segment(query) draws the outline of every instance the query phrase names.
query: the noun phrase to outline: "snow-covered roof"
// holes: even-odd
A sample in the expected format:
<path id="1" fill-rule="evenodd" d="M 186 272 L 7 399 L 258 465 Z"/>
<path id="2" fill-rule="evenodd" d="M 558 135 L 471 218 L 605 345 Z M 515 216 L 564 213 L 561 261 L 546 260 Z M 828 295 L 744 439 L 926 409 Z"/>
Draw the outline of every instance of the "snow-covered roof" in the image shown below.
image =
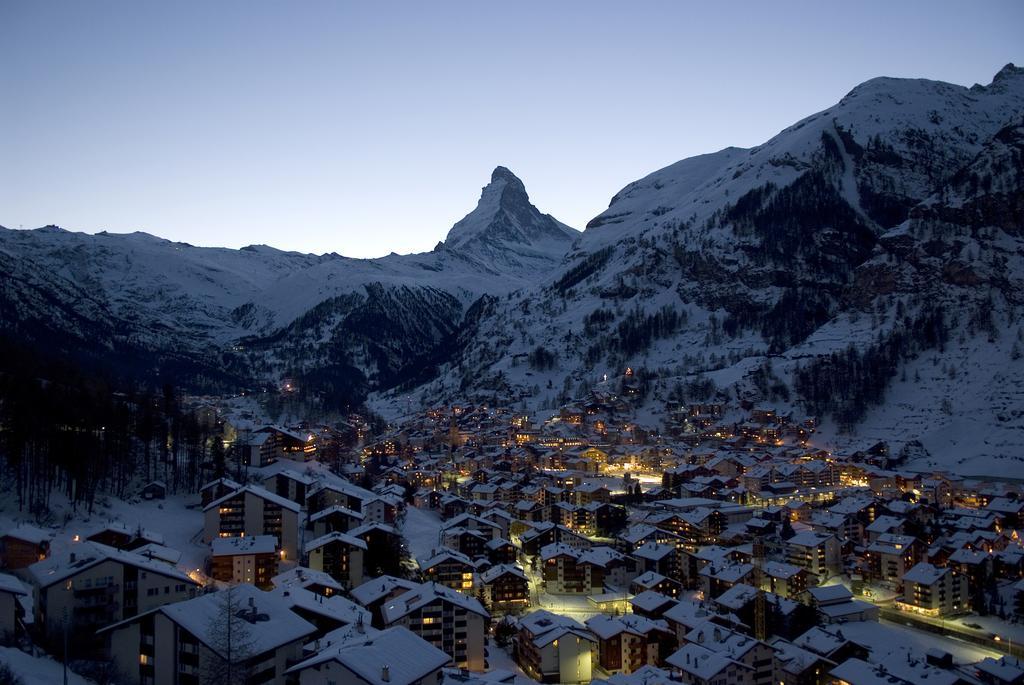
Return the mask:
<path id="1" fill-rule="evenodd" d="M 673 604 L 677 601 L 672 598 L 652 590 L 646 590 L 634 596 L 629 603 L 634 607 L 646 611 L 652 611 Z"/>
<path id="2" fill-rule="evenodd" d="M 844 602 L 852 599 L 852 592 L 846 587 L 840 584 L 811 587 L 807 591 L 819 605 L 840 602 Z"/>
<path id="3" fill-rule="evenodd" d="M 131 566 L 194 585 L 196 584 L 189 576 L 161 561 L 148 558 L 135 552 L 121 550 L 98 543 L 86 541 L 72 544 L 64 555 L 54 555 L 27 567 L 37 586 L 44 588 L 54 585 L 108 560 Z M 71 560 L 72 553 L 76 559 Z"/>
<path id="4" fill-rule="evenodd" d="M 485 617 L 490 616 L 477 599 L 437 583 L 429 582 L 419 585 L 385 604 L 382 608 L 382 615 L 386 624 L 393 622 L 436 601 L 444 602 Z"/>
<path id="5" fill-rule="evenodd" d="M 49 541 L 52 537 L 52 533 L 50 532 L 29 524 L 21 524 L 7 531 L 2 535 L 12 537 L 22 541 L 34 544 L 39 544 Z"/>
<path id="6" fill-rule="evenodd" d="M 333 531 L 312 540 L 305 545 L 304 550 L 307 554 L 312 551 L 331 543 L 337 542 L 352 547 L 356 547 L 365 550 L 368 548 L 367 543 L 358 537 L 338 531 Z"/>
<path id="7" fill-rule="evenodd" d="M 315 522 L 334 514 L 341 514 L 347 517 L 362 521 L 365 517 L 365 514 L 350 509 L 341 505 L 332 505 L 309 516 L 309 522 Z"/>
<path id="8" fill-rule="evenodd" d="M 829 540 L 832 536 L 810 531 L 807 531 L 797 534 L 786 541 L 786 544 L 803 547 L 816 547 Z"/>
<path id="9" fill-rule="evenodd" d="M 329 588 L 336 592 L 342 592 L 345 588 L 328 573 L 299 566 L 290 569 L 273 577 L 270 582 L 276 587 L 300 587 L 307 588 L 313 585 L 317 585 Z"/>
<path id="10" fill-rule="evenodd" d="M 582 624 L 568 616 L 553 613 L 546 610 L 537 610 L 519 619 L 519 625 L 529 633 L 535 646 L 539 648 L 547 645 L 567 634 L 572 634 L 582 639 L 594 642 L 594 637 Z"/>
<path id="11" fill-rule="evenodd" d="M 229 493 L 211 502 L 203 508 L 204 512 L 218 506 L 224 502 L 240 494 L 251 494 L 276 504 L 282 508 L 290 510 L 298 513 L 301 508 L 299 504 L 293 501 L 278 495 L 258 486 L 252 485 L 248 485 Z"/>
<path id="12" fill-rule="evenodd" d="M 359 623 L 368 624 L 371 619 L 369 612 L 363 607 L 340 595 L 334 595 L 326 597 L 301 587 L 293 586 L 277 587 L 265 594 L 278 598 L 292 609 L 299 608 L 311 613 L 335 620 L 340 623 L 349 624 Z"/>
<path id="13" fill-rule="evenodd" d="M 18 595 L 28 595 L 25 587 L 17 577 L 4 573 L 0 573 L 0 592 Z"/>
<path id="14" fill-rule="evenodd" d="M 413 581 L 388 575 L 384 575 L 367 581 L 350 591 L 350 596 L 362 605 L 366 606 L 386 596 L 398 588 L 408 590 L 418 588 L 419 584 Z"/>
<path id="15" fill-rule="evenodd" d="M 451 661 L 448 655 L 405 628 L 396 626 L 379 632 L 369 633 L 361 639 L 351 639 L 324 649 L 318 654 L 291 667 L 286 673 L 296 673 L 332 660 L 354 674 L 353 682 L 361 681 L 373 685 L 413 685 Z"/>
<path id="16" fill-rule="evenodd" d="M 691 675 L 706 681 L 710 680 L 732 666 L 744 670 L 752 670 L 748 666 L 721 653 L 714 652 L 702 645 L 694 643 L 688 643 L 665 659 L 667 663 Z"/>
<path id="17" fill-rule="evenodd" d="M 229 595 L 233 606 L 242 611 L 249 612 L 254 608 L 257 620 L 251 623 L 247 618 L 241 626 L 248 634 L 245 640 L 251 655 L 259 655 L 288 643 L 304 638 L 316 632 L 316 626 L 301 618 L 291 610 L 291 604 L 273 593 L 266 593 L 249 584 L 239 584 L 229 589 L 202 595 L 193 599 L 162 606 L 158 610 L 193 635 L 218 654 L 223 654 L 225 644 L 222 634 Z"/>
<path id="18" fill-rule="evenodd" d="M 211 544 L 211 552 L 214 557 L 221 556 L 248 555 L 253 554 L 272 554 L 277 551 L 278 541 L 276 536 L 270 535 L 254 535 L 256 536 L 214 538 Z"/>
<path id="19" fill-rule="evenodd" d="M 622 616 L 614 617 L 603 614 L 599 614 L 586 620 L 586 627 L 603 641 L 624 632 L 639 636 L 645 636 L 653 631 L 661 631 L 666 632 L 670 630 L 666 620 L 654 620 L 634 614 L 626 614 Z"/>
<path id="20" fill-rule="evenodd" d="M 925 585 L 931 585 L 941 579 L 950 570 L 947 568 L 940 568 L 926 562 L 920 562 L 904 574 L 903 581 Z"/>
<path id="21" fill-rule="evenodd" d="M 484 571 L 479 575 L 481 583 L 489 584 L 501 577 L 507 574 L 515 576 L 523 580 L 529 580 L 523 570 L 517 566 L 509 564 L 499 564 Z"/>

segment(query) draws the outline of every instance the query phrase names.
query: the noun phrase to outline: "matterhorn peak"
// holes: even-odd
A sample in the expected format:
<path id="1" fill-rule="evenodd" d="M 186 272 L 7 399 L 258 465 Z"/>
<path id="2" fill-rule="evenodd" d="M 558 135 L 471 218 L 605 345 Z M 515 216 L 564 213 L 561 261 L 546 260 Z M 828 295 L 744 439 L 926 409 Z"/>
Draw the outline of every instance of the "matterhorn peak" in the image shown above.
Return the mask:
<path id="1" fill-rule="evenodd" d="M 521 250 L 539 249 L 544 255 L 551 254 L 559 258 L 576 237 L 577 232 L 538 210 L 530 201 L 523 182 L 507 167 L 497 166 L 492 172 L 490 182 L 483 188 L 476 208 L 453 226 L 449 232 L 444 243 L 446 249 L 468 249 L 475 253 L 487 253 L 490 258 L 500 255 L 506 247 Z"/>
<path id="2" fill-rule="evenodd" d="M 491 175 L 491 183 L 495 183 L 502 180 L 511 183 L 515 183 L 523 187 L 522 181 L 510 170 L 506 167 L 498 165 L 493 171 Z"/>

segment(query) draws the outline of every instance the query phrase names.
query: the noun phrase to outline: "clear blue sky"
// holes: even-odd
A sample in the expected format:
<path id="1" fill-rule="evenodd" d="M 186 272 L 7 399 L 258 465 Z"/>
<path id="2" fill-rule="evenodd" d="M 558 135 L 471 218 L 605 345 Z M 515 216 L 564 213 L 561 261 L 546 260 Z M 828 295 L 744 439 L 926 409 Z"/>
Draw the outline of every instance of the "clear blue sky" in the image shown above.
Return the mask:
<path id="1" fill-rule="evenodd" d="M 0 225 L 30 228 L 53 222 L 73 230 L 142 231 L 199 245 L 268 244 L 286 249 L 371 256 L 431 249 L 473 205 L 495 164 L 508 166 L 523 179 L 537 207 L 580 229 L 623 185 L 680 158 L 732 145 L 755 146 L 799 118 L 831 105 L 862 80 L 881 75 L 935 78 L 968 85 L 988 81 L 1005 62 L 1024 63 L 1024 2 L 636 2 L 352 2 L 0 0 Z"/>

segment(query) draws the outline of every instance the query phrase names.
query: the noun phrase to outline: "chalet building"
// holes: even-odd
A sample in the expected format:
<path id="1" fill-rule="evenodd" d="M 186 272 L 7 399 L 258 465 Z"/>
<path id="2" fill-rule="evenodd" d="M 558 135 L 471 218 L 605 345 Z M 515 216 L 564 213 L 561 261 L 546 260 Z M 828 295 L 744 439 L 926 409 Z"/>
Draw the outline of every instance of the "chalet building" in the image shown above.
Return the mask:
<path id="1" fill-rule="evenodd" d="M 400 547 L 402 538 L 400 532 L 392 526 L 381 523 L 374 523 L 364 525 L 351 530 L 348 535 L 361 540 L 366 543 L 367 547 L 364 559 L 364 575 L 381 575 L 385 569 L 370 566 L 385 550 L 394 551 Z"/>
<path id="2" fill-rule="evenodd" d="M 796 638 L 792 642 L 799 647 L 828 659 L 836 663 L 842 663 L 849 659 L 866 659 L 870 653 L 869 649 L 844 635 L 840 626 L 815 626 Z"/>
<path id="3" fill-rule="evenodd" d="M 260 465 L 271 465 L 279 459 L 289 459 L 299 461 L 312 459 L 316 451 L 316 436 L 308 433 L 292 431 L 278 426 L 268 426 L 260 429 L 257 433 L 266 433 L 267 437 L 260 446 Z"/>
<path id="4" fill-rule="evenodd" d="M 245 486 L 239 490 L 212 501 L 204 507 L 204 541 L 209 543 L 218 538 L 264 535 L 271 535 L 277 538 L 282 560 L 298 560 L 299 517 L 300 506 L 294 502 L 256 486 Z"/>
<path id="5" fill-rule="evenodd" d="M 101 646 L 94 638 L 96 629 L 163 605 L 182 601 L 193 597 L 198 584 L 186 575 L 164 563 L 130 552 L 91 542 L 81 542 L 72 545 L 66 556 L 52 556 L 27 568 L 33 591 L 34 630 L 43 642 L 61 650 L 65 617 L 70 622 L 72 632 L 77 636 L 72 646 L 80 654 L 93 652 Z"/>
<path id="6" fill-rule="evenodd" d="M 485 667 L 484 633 L 489 614 L 475 598 L 435 583 L 425 583 L 392 599 L 382 606 L 381 613 L 385 627 L 404 626 L 447 654 L 457 667 L 481 672 Z"/>
<path id="7" fill-rule="evenodd" d="M 809 574 L 807 569 L 795 565 L 778 562 L 765 562 L 760 566 L 761 588 L 785 598 L 797 598 L 807 589 Z"/>
<path id="8" fill-rule="evenodd" d="M 230 589 L 203 595 L 190 600 L 155 608 L 105 628 L 100 633 L 109 640 L 111 662 L 130 683 L 142 685 L 199 685 L 208 681 L 207 674 L 212 673 L 229 658 L 233 643 L 227 636 L 227 622 L 244 636 L 247 658 L 241 668 L 246 668 L 249 683 L 286 682 L 285 671 L 302 656 L 302 645 L 316 633 L 316 627 L 292 612 L 287 603 L 250 585 L 242 584 Z"/>
<path id="9" fill-rule="evenodd" d="M 865 550 L 863 556 L 863 572 L 865 580 L 876 580 L 896 585 L 900 584 L 906 572 L 922 559 L 925 550 L 922 544 L 912 536 L 885 533 L 877 535 L 874 541 Z"/>
<path id="10" fill-rule="evenodd" d="M 46 559 L 49 554 L 51 536 L 50 533 L 34 526 L 21 525 L 6 532 L 0 539 L 0 568 L 15 570 L 25 568 L 33 564 Z"/>
<path id="11" fill-rule="evenodd" d="M 383 607 L 394 599 L 410 590 L 419 588 L 420 584 L 410 580 L 384 575 L 365 582 L 349 591 L 351 598 L 369 610 L 373 627 L 379 629 L 385 627 L 382 612 Z"/>
<path id="12" fill-rule="evenodd" d="M 364 502 L 374 498 L 374 494 L 350 484 L 334 483 L 319 483 L 307 492 L 306 508 L 311 516 L 332 506 L 337 505 L 353 511 L 363 513 Z M 364 522 L 367 517 L 364 513 Z"/>
<path id="13" fill-rule="evenodd" d="M 603 587 L 603 576 L 596 578 L 591 575 L 594 568 L 579 563 L 580 552 L 566 544 L 550 544 L 541 549 L 542 578 L 546 592 L 553 594 L 590 594 L 594 592 L 600 592 Z"/>
<path id="14" fill-rule="evenodd" d="M 329 633 L 348 626 L 367 626 L 371 621 L 370 613 L 367 609 L 340 595 L 325 597 L 309 590 L 297 587 L 283 587 L 274 589 L 266 594 L 278 598 L 294 613 L 315 626 L 316 630 L 311 638 L 318 639 Z"/>
<path id="15" fill-rule="evenodd" d="M 297 587 L 308 590 L 318 595 L 326 597 L 345 592 L 345 588 L 328 574 L 322 571 L 318 571 L 305 567 L 298 566 L 275 576 L 270 581 L 275 588 Z"/>
<path id="16" fill-rule="evenodd" d="M 571 493 L 572 503 L 578 506 L 585 506 L 592 503 L 609 503 L 611 498 L 610 491 L 607 486 L 597 483 L 584 483 L 572 489 Z"/>
<path id="17" fill-rule="evenodd" d="M 839 541 L 832 535 L 826 535 L 808 531 L 794 536 L 785 541 L 785 545 L 787 560 L 789 564 L 802 567 L 820 578 L 824 578 L 839 572 L 841 563 Z"/>
<path id="18" fill-rule="evenodd" d="M 356 588 L 362 584 L 364 575 L 364 561 L 368 546 L 364 540 L 345 533 L 334 531 L 314 539 L 306 544 L 304 551 L 308 559 L 309 568 L 327 574 L 346 589 Z"/>
<path id="19" fill-rule="evenodd" d="M 27 596 L 27 592 L 21 582 L 16 577 L 6 574 L 0 574 L 0 644 L 10 644 L 22 631 L 25 612 L 20 598 Z"/>
<path id="20" fill-rule="evenodd" d="M 515 639 L 515 656 L 518 664 L 529 677 L 542 683 L 589 683 L 592 679 L 592 654 L 596 646 L 596 639 L 583 625 L 571 618 L 539 609 L 520 619 L 518 633 Z"/>
<path id="21" fill-rule="evenodd" d="M 232 456 L 239 466 L 259 468 L 267 466 L 277 459 L 269 448 L 265 454 L 263 445 L 271 439 L 271 432 L 256 432 L 239 436 L 232 446 Z M 272 461 L 264 461 L 265 455 Z"/>
<path id="22" fill-rule="evenodd" d="M 677 581 L 654 572 L 648 571 L 637 576 L 630 582 L 629 591 L 636 595 L 644 592 L 651 591 L 673 598 L 679 597 L 683 590 L 682 585 Z"/>
<path id="23" fill-rule="evenodd" d="M 610 547 L 604 546 L 597 546 L 581 552 L 578 558 L 578 564 L 589 568 L 589 574 L 593 584 L 599 588 L 596 592 L 601 592 L 604 585 L 615 589 L 626 588 L 638 573 L 639 566 L 636 559 L 632 556 L 623 554 Z"/>
<path id="24" fill-rule="evenodd" d="M 485 554 L 489 563 L 493 565 L 508 564 L 516 564 L 518 557 L 518 548 L 508 540 L 501 538 L 497 538 L 486 543 L 485 548 Z"/>
<path id="25" fill-rule="evenodd" d="M 251 536 L 247 537 L 217 538 L 211 542 L 211 574 L 214 579 L 235 584 L 245 583 L 252 584 L 264 590 L 272 586 L 271 579 L 276 575 L 279 556 L 276 536 Z"/>
<path id="26" fill-rule="evenodd" d="M 704 603 L 689 599 L 678 600 L 675 605 L 664 612 L 663 617 L 675 634 L 677 642 L 681 644 L 685 643 L 687 635 L 697 628 L 709 622 L 724 627 L 743 627 L 740 619 L 733 614 L 718 614 L 711 611 Z"/>
<path id="27" fill-rule="evenodd" d="M 483 539 L 487 541 L 507 536 L 508 532 L 508 526 L 491 519 L 466 513 L 454 517 L 446 521 L 442 526 L 441 530 L 443 535 L 445 531 L 452 529 L 472 530 L 482 533 Z"/>
<path id="28" fill-rule="evenodd" d="M 905 520 L 901 517 L 886 515 L 878 515 L 875 520 L 864 529 L 868 543 L 874 543 L 881 535 L 903 535 L 905 527 Z"/>
<path id="29" fill-rule="evenodd" d="M 577 526 L 588 533 L 608 536 L 621 529 L 626 525 L 628 513 L 626 507 L 616 504 L 601 502 L 592 502 L 583 506 L 578 510 L 582 515 L 582 521 L 577 521 Z"/>
<path id="30" fill-rule="evenodd" d="M 773 651 L 768 644 L 741 633 L 707 621 L 687 633 L 684 646 L 667 658 L 666 662 L 681 671 L 682 682 L 692 685 L 712 685 L 718 683 L 728 683 L 732 685 L 770 685 L 773 677 Z"/>
<path id="31" fill-rule="evenodd" d="M 492 567 L 480 573 L 478 577 L 480 587 L 483 591 L 484 599 L 488 607 L 495 613 L 513 612 L 528 607 L 530 599 L 530 592 L 528 580 L 524 571 L 515 565 L 501 564 Z"/>
<path id="32" fill-rule="evenodd" d="M 483 532 L 459 527 L 442 530 L 441 539 L 441 544 L 473 559 L 484 556 L 488 539 Z"/>
<path id="33" fill-rule="evenodd" d="M 676 605 L 677 601 L 673 598 L 651 590 L 645 590 L 633 596 L 629 601 L 633 614 L 652 619 L 661 619 L 667 610 Z"/>
<path id="34" fill-rule="evenodd" d="M 228 478 L 219 478 L 203 485 L 200 489 L 201 503 L 204 507 L 214 501 L 223 497 L 228 494 L 236 492 L 242 488 L 242 485 Z"/>
<path id="35" fill-rule="evenodd" d="M 705 598 L 712 599 L 717 597 L 731 588 L 740 584 L 752 584 L 755 574 L 755 567 L 751 564 L 730 563 L 723 565 L 707 565 L 699 571 L 700 581 L 700 586 Z"/>
<path id="36" fill-rule="evenodd" d="M 674 633 L 664 620 L 654 620 L 636 615 L 627 615 L 616 617 L 601 614 L 586 620 L 586 626 L 597 639 L 597 664 L 601 670 L 609 674 L 621 673 L 630 674 L 646 665 L 653 666 L 660 666 L 667 657 L 675 651 L 676 641 Z"/>
<path id="37" fill-rule="evenodd" d="M 468 594 L 472 594 L 474 586 L 473 579 L 477 569 L 476 564 L 466 555 L 450 549 L 442 548 L 429 558 L 419 561 L 420 572 L 424 581 L 431 581 Z"/>
<path id="38" fill-rule="evenodd" d="M 896 607 L 901 610 L 933 617 L 956 615 L 967 611 L 968 595 L 968 581 L 965 575 L 953 568 L 940 568 L 922 561 L 909 570 L 903 577 L 903 585 L 904 589 L 902 599 L 895 602 Z"/>
<path id="39" fill-rule="evenodd" d="M 632 556 L 637 560 L 638 570 L 642 573 L 654 572 L 667 577 L 674 578 L 680 577 L 680 560 L 678 548 L 672 545 L 660 544 L 652 541 L 639 546 L 633 551 Z"/>
<path id="40" fill-rule="evenodd" d="M 364 523 L 381 523 L 394 526 L 404 506 L 402 499 L 393 495 L 380 495 L 366 498 L 363 502 L 361 510 L 364 514 Z"/>
<path id="41" fill-rule="evenodd" d="M 86 540 L 120 549 L 133 550 L 148 544 L 163 544 L 164 540 L 163 536 L 158 533 L 144 529 L 140 526 L 131 527 L 121 521 L 114 521 L 108 523 L 101 529 L 88 536 Z"/>
<path id="42" fill-rule="evenodd" d="M 807 600 L 810 606 L 817 612 L 821 624 L 842 623 L 850 621 L 877 621 L 880 611 L 877 605 L 854 599 L 851 590 L 840 584 L 812 587 L 807 590 Z"/>
<path id="43" fill-rule="evenodd" d="M 262 484 L 265 489 L 293 502 L 301 506 L 305 505 L 307 494 L 317 483 L 315 478 L 287 468 L 275 474 L 270 475 L 263 479 Z"/>
<path id="44" fill-rule="evenodd" d="M 440 685 L 443 678 L 443 668 L 450 663 L 450 656 L 405 628 L 394 627 L 383 631 L 369 631 L 349 637 L 325 648 L 288 669 L 286 675 L 304 685 L 327 683 L 344 683 L 404 685 Z"/>
<path id="45" fill-rule="evenodd" d="M 837 664 L 833 661 L 813 652 L 802 648 L 780 637 L 775 637 L 769 643 L 774 652 L 774 674 L 773 681 L 787 685 L 821 685 L 826 681 L 827 675 Z"/>
<path id="46" fill-rule="evenodd" d="M 365 517 L 363 513 L 355 511 L 341 505 L 332 505 L 309 516 L 307 526 L 312 528 L 314 535 L 319 537 L 331 532 L 347 532 L 362 525 Z"/>
<path id="47" fill-rule="evenodd" d="M 531 557 L 539 555 L 542 548 L 552 544 L 564 544 L 578 550 L 589 548 L 592 544 L 588 539 L 564 526 L 551 523 L 541 523 L 520 535 L 523 553 Z"/>
<path id="48" fill-rule="evenodd" d="M 155 499 L 165 499 L 167 492 L 167 485 L 162 481 L 157 480 L 148 482 L 140 491 L 140 496 L 144 499 L 150 500 Z"/>

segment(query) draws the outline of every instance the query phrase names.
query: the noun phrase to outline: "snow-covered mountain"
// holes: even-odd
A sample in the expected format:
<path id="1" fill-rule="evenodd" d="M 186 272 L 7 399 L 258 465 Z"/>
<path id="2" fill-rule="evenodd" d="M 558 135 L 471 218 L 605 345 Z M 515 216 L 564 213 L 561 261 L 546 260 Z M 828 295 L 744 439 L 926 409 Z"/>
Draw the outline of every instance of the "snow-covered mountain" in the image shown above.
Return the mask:
<path id="1" fill-rule="evenodd" d="M 1024 70 L 1008 65 L 986 86 L 965 87 L 927 80 L 877 78 L 856 87 L 835 106 L 802 120 L 755 149 L 730 148 L 678 162 L 630 184 L 613 197 L 608 209 L 590 222 L 563 266 L 539 287 L 482 307 L 450 368 L 421 391 L 428 400 L 472 393 L 484 398 L 518 397 L 526 405 L 549 406 L 620 375 L 628 365 L 646 380 L 647 400 L 637 411 L 651 420 L 673 403 L 712 394 L 798 407 L 826 420 L 820 438 L 845 447 L 867 439 L 909 440 L 919 436 L 935 454 L 948 436 L 942 427 L 964 418 L 1001 434 L 1001 425 L 1017 430 L 1024 399 L 1011 386 L 1022 365 L 1011 338 L 1020 335 L 1019 283 L 1022 276 L 1019 199 L 1024 194 L 1020 159 L 1010 142 L 1024 113 Z M 957 458 L 966 472 L 1000 450 L 1024 454 L 1024 437 L 988 448 L 984 431 L 975 430 L 956 443 Z M 948 371 L 952 360 L 981 362 L 988 354 L 999 361 L 980 373 Z M 946 380 L 913 369 L 923 363 L 939 365 Z M 911 231 L 935 232 L 934 239 L 904 239 Z M 913 430 L 896 430 L 904 418 L 918 416 Z M 1017 203 L 991 199 L 996 189 Z M 957 402 L 974 392 L 975 402 Z M 377 402 L 386 409 L 390 395 Z"/>
<path id="2" fill-rule="evenodd" d="M 143 233 L 87 235 L 50 227 L 28 231 L 0 229 L 0 265 L 4 270 L 0 298 L 4 332 L 23 341 L 46 346 L 65 355 L 77 356 L 87 349 L 95 360 L 120 365 L 134 359 L 133 372 L 177 361 L 171 370 L 180 374 L 190 366 L 204 367 L 203 374 L 224 375 L 235 382 L 304 374 L 322 366 L 345 367 L 344 380 L 357 386 L 351 397 L 391 380 L 400 369 L 434 355 L 434 347 L 454 332 L 468 306 L 483 294 L 499 295 L 532 282 L 534 272 L 554 269 L 580 233 L 539 212 L 530 202 L 523 183 L 504 167 L 497 167 L 476 208 L 452 228 L 448 238 L 429 253 L 360 260 L 332 254 L 307 255 L 257 245 L 240 249 L 204 248 L 172 242 Z"/>
<path id="3" fill-rule="evenodd" d="M 1024 122 L 1024 70 L 1008 64 L 988 85 L 965 87 L 928 80 L 877 78 L 858 86 L 832 107 L 796 123 L 757 148 L 731 148 L 683 160 L 625 186 L 581 235 L 533 207 L 519 178 L 498 166 L 475 208 L 429 253 L 364 260 L 290 253 L 259 246 L 235 250 L 197 248 L 140 234 L 90 236 L 53 229 L 0 232 L 0 311 L 4 332 L 45 349 L 135 369 L 246 384 L 296 376 L 346 403 L 370 396 L 373 407 L 393 415 L 422 403 L 474 397 L 548 408 L 597 386 L 615 387 L 627 366 L 642 383 L 636 416 L 656 423 L 677 403 L 715 395 L 788 407 L 823 419 L 818 441 L 845 449 L 884 438 L 899 447 L 916 439 L 915 465 L 948 465 L 967 473 L 984 473 L 1024 454 L 1024 331 L 1021 314 L 1024 273 L 1022 126 Z"/>

